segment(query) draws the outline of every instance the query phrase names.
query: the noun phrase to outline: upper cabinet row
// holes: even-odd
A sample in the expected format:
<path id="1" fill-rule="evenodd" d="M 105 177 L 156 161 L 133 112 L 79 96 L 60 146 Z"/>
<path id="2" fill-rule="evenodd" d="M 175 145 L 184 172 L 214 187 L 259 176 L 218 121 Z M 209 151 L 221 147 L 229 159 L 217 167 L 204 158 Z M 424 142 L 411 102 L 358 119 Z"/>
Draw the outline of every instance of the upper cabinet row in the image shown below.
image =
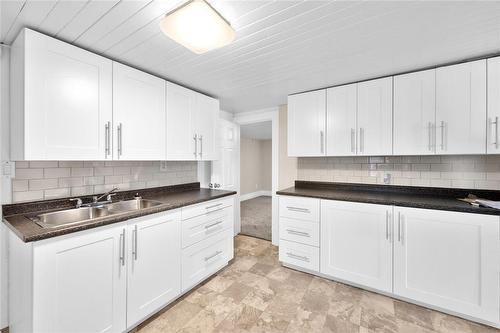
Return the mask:
<path id="1" fill-rule="evenodd" d="M 290 156 L 411 155 L 454 154 L 493 154 L 500 153 L 498 138 L 498 118 L 500 114 L 500 57 L 384 78 L 288 96 L 288 151 Z"/>
<path id="2" fill-rule="evenodd" d="M 215 136 L 219 110 L 219 101 L 166 81 L 162 79 L 28 29 L 24 29 L 13 44 L 11 54 L 11 160 L 211 160 L 216 158 Z"/>

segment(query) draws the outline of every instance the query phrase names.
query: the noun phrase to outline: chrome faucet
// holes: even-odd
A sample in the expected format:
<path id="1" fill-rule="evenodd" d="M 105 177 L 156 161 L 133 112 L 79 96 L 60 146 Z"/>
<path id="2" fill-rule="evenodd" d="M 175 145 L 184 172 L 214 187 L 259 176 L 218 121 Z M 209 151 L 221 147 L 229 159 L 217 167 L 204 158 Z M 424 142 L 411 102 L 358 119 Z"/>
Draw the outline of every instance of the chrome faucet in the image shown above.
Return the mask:
<path id="1" fill-rule="evenodd" d="M 112 196 L 116 195 L 115 191 L 119 190 L 119 188 L 117 186 L 109 191 L 98 197 L 99 196 L 93 196 L 93 204 L 110 203 L 112 200 Z M 106 197 L 106 200 L 102 202 L 99 201 L 103 198 Z"/>

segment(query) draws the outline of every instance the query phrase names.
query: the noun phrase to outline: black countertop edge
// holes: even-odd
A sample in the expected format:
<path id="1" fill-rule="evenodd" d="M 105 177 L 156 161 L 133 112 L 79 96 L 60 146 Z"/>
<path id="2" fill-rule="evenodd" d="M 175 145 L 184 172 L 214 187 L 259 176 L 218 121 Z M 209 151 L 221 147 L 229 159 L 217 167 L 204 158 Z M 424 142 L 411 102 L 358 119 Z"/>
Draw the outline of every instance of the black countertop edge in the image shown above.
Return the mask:
<path id="1" fill-rule="evenodd" d="M 383 185 L 361 184 L 326 182 L 300 181 L 295 181 L 295 187 L 289 188 L 275 192 L 280 195 L 308 197 L 322 199 L 388 205 L 417 208 L 463 212 L 500 216 L 500 210 L 486 207 L 476 207 L 456 199 L 466 197 L 469 193 L 485 199 L 496 200 L 500 200 L 500 191 L 490 190 L 461 189 L 447 188 L 423 187 Z"/>
<path id="2" fill-rule="evenodd" d="M 13 215 L 54 210 L 57 210 L 75 207 L 75 203 L 70 201 L 71 198 L 78 198 L 76 197 L 67 197 L 48 200 L 43 200 L 2 205 L 2 215 L 5 217 Z M 113 196 L 113 201 L 118 201 L 132 199 L 137 194 L 144 197 L 156 194 L 161 194 L 193 190 L 200 189 L 200 182 L 194 182 L 175 185 L 159 187 L 140 189 L 121 191 L 117 191 L 115 196 Z M 97 194 L 82 196 L 77 196 L 85 203 L 91 203 L 93 196 L 98 196 L 104 193 L 97 193 Z"/>
<path id="3" fill-rule="evenodd" d="M 140 195 L 148 199 L 160 201 L 164 204 L 153 207 L 136 211 L 131 211 L 107 216 L 90 221 L 85 221 L 80 224 L 71 225 L 54 228 L 43 228 L 27 218 L 28 213 L 24 212 L 9 216 L 4 216 L 3 221 L 24 243 L 33 242 L 86 230 L 121 222 L 131 219 L 176 209 L 204 202 L 234 195 L 236 191 L 228 191 L 199 188 L 199 183 L 183 184 L 188 185 L 198 184 L 198 187 L 181 186 L 169 187 L 164 188 L 167 191 L 160 191 L 158 187 L 155 191 L 139 190 Z M 133 191 L 126 191 L 136 194 L 137 190 Z M 179 189 L 177 191 L 173 190 L 175 188 Z M 29 204 L 34 205 L 34 202 Z M 42 201 L 37 203 L 43 203 Z"/>

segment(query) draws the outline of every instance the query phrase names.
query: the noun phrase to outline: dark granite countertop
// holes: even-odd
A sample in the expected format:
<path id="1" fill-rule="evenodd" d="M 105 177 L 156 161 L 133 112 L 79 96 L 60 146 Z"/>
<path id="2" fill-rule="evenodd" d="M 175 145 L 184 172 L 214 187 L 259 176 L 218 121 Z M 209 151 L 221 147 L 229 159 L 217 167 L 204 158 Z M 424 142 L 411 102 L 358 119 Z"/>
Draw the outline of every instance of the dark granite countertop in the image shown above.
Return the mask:
<path id="1" fill-rule="evenodd" d="M 70 208 L 74 207 L 74 203 L 70 202 L 68 198 L 7 205 L 2 206 L 3 214 L 3 222 L 25 242 L 31 242 L 98 227 L 119 222 L 138 217 L 174 209 L 236 194 L 236 192 L 201 188 L 199 182 L 179 185 L 162 187 L 148 189 L 118 192 L 113 201 L 132 199 L 135 194 L 139 194 L 142 198 L 161 202 L 164 204 L 153 207 L 136 211 L 131 211 L 107 216 L 76 224 L 52 228 L 43 228 L 25 216 Z M 85 203 L 91 201 L 91 196 L 81 197 Z"/>
<path id="2" fill-rule="evenodd" d="M 481 214 L 496 215 L 500 215 L 500 210 L 484 207 L 477 207 L 456 199 L 465 197 L 469 194 L 473 194 L 480 198 L 492 200 L 500 200 L 500 191 L 489 190 L 459 189 L 423 187 L 381 185 L 339 183 L 296 181 L 295 186 L 276 192 L 280 195 L 298 196 L 334 200 L 389 205 L 440 210 L 464 212 Z"/>

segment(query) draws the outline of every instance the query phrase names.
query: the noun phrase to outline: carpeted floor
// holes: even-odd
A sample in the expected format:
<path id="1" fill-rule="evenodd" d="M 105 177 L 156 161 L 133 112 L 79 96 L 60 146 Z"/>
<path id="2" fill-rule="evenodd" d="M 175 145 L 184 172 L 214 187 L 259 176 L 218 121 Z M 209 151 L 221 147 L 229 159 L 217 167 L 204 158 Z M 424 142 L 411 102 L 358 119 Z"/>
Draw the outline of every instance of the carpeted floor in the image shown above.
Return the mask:
<path id="1" fill-rule="evenodd" d="M 255 237 L 267 240 L 271 240 L 272 221 L 271 196 L 262 196 L 241 202 L 241 234 Z"/>

